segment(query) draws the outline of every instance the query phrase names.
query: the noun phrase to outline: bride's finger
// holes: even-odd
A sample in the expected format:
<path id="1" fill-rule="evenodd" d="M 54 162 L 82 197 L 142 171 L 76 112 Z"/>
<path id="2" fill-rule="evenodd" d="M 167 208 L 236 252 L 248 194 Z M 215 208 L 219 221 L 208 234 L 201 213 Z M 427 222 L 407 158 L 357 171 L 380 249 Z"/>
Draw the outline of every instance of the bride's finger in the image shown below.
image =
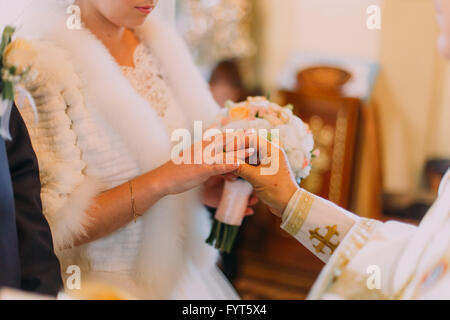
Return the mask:
<path id="1" fill-rule="evenodd" d="M 227 152 L 234 150 L 246 149 L 253 148 L 257 150 L 257 152 L 262 158 L 269 153 L 271 148 L 271 144 L 268 140 L 261 137 L 257 134 L 255 130 L 246 130 L 243 136 L 238 136 L 234 144 L 232 143 L 227 144 L 226 149 Z"/>
<path id="2" fill-rule="evenodd" d="M 226 153 L 222 153 L 222 156 L 220 157 L 215 156 L 214 159 L 208 159 L 216 162 L 212 164 L 206 164 L 202 167 L 207 170 L 208 174 L 212 176 L 215 175 L 222 175 L 230 173 L 234 173 L 237 170 L 244 164 L 245 164 L 244 160 L 255 152 L 255 149 L 252 148 L 244 150 L 230 152 Z"/>
<path id="3" fill-rule="evenodd" d="M 239 141 L 243 140 L 244 132 L 242 131 L 233 131 L 235 132 L 230 132 L 222 133 L 215 135 L 211 137 L 206 137 L 204 140 L 205 144 L 206 143 L 205 147 L 209 146 L 218 149 L 222 151 L 229 151 L 225 149 L 228 144 L 232 145 L 234 141 Z"/>
<path id="4" fill-rule="evenodd" d="M 245 159 L 249 157 L 254 154 L 256 150 L 252 148 L 243 150 L 233 151 L 225 153 L 223 151 L 217 150 L 208 147 L 203 154 L 203 163 L 207 165 L 222 164 L 234 164 L 238 163 L 238 160 L 245 161 Z"/>
<path id="5" fill-rule="evenodd" d="M 220 158 L 224 152 L 241 151 L 243 155 L 248 155 L 248 153 L 245 153 L 244 146 L 245 146 L 243 137 L 244 135 L 243 131 L 224 135 L 226 134 L 215 136 L 213 142 L 208 144 L 201 150 L 203 159 L 205 160 L 205 163 L 210 164 L 217 163 L 212 159 Z M 226 138 L 226 142 L 227 146 L 223 145 Z M 240 147 L 235 148 L 236 145 Z"/>
<path id="6" fill-rule="evenodd" d="M 241 162 L 250 157 L 256 153 L 256 150 L 253 148 L 247 148 L 249 149 L 245 149 L 223 153 L 222 158 L 223 156 L 222 161 L 225 163 L 238 163 L 239 159 Z"/>
<path id="7" fill-rule="evenodd" d="M 238 163 L 234 163 L 236 164 L 224 164 L 206 165 L 202 167 L 206 170 L 207 170 L 207 174 L 210 176 L 224 175 L 225 174 L 231 173 L 237 170 L 238 170 L 241 165 Z"/>
<path id="8" fill-rule="evenodd" d="M 249 206 L 253 206 L 257 204 L 259 201 L 258 197 L 253 193 L 250 197 L 248 203 Z"/>
<path id="9" fill-rule="evenodd" d="M 224 152 L 227 152 L 249 148 L 245 146 L 245 132 L 242 130 L 240 130 L 236 132 L 236 134 L 225 137 L 227 138 L 223 149 Z"/>
<path id="10" fill-rule="evenodd" d="M 234 174 L 231 173 L 223 175 L 224 179 L 231 182 L 234 181 L 236 181 L 238 179 Z"/>
<path id="11" fill-rule="evenodd" d="M 248 216 L 254 215 L 255 212 L 254 209 L 250 208 L 247 208 L 245 212 L 245 215 Z"/>

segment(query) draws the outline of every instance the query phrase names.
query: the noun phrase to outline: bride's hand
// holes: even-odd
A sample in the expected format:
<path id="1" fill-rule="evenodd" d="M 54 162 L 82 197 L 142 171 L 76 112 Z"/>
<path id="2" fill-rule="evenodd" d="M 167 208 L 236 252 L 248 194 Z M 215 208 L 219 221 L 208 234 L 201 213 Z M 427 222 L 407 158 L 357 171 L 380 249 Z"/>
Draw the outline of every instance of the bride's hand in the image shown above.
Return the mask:
<path id="1" fill-rule="evenodd" d="M 152 172 L 156 177 L 163 195 L 171 195 L 185 192 L 204 183 L 210 178 L 214 176 L 224 175 L 233 172 L 238 169 L 240 165 L 237 160 L 238 153 L 235 151 L 224 152 L 225 148 L 218 142 L 222 137 L 224 142 L 226 141 L 226 135 L 216 136 L 212 141 L 204 141 L 194 144 L 187 150 L 183 151 L 180 155 L 182 158 L 186 151 L 191 155 L 190 159 L 179 164 L 171 160 L 166 163 Z M 214 145 L 221 146 L 208 158 L 209 162 L 203 156 L 206 148 L 215 149 Z M 202 152 L 201 164 L 194 164 L 194 153 Z M 244 157 L 250 155 L 250 150 L 245 150 Z"/>
<path id="2" fill-rule="evenodd" d="M 235 174 L 243 178 L 253 185 L 255 191 L 258 198 L 266 204 L 275 215 L 281 216 L 293 194 L 300 188 L 296 182 L 285 153 L 282 149 L 262 138 L 253 135 L 246 139 L 246 147 L 258 147 L 259 154 L 265 154 L 267 158 L 273 161 L 278 161 L 278 170 L 271 175 L 263 174 L 261 169 L 270 167 L 274 163 L 264 162 L 264 164 L 252 165 L 244 163 L 236 170 Z"/>

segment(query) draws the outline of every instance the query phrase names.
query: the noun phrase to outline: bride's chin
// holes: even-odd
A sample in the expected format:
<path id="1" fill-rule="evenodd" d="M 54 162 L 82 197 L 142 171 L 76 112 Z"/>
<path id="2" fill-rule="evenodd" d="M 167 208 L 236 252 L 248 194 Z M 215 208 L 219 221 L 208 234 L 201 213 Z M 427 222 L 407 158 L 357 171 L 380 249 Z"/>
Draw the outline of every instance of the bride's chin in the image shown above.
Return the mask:
<path id="1" fill-rule="evenodd" d="M 126 26 L 127 28 L 131 29 L 135 29 L 140 27 L 145 23 L 146 19 L 146 16 L 145 18 L 139 17 L 140 18 L 135 18 L 129 21 L 128 22 Z"/>

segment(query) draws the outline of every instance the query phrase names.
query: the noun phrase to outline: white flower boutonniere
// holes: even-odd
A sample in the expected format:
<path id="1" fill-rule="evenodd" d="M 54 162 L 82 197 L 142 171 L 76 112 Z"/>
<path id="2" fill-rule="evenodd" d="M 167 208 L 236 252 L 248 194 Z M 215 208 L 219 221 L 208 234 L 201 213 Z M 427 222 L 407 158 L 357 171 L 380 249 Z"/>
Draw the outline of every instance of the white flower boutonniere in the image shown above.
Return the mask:
<path id="1" fill-rule="evenodd" d="M 0 46 L 0 136 L 6 139 L 11 139 L 9 131 L 9 120 L 11 111 L 15 96 L 16 90 L 26 97 L 29 101 L 36 114 L 36 107 L 33 99 L 27 90 L 26 90 L 19 84 L 35 76 L 30 70 L 35 60 L 36 54 L 30 43 L 22 39 L 12 40 L 15 30 L 16 29 L 8 25 L 3 31 Z"/>

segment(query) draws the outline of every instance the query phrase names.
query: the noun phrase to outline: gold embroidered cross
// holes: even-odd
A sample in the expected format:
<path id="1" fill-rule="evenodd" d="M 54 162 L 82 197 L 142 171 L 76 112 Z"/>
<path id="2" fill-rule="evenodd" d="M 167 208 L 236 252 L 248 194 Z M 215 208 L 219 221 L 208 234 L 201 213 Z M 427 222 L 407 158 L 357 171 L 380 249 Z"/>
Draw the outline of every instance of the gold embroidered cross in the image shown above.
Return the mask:
<path id="1" fill-rule="evenodd" d="M 320 228 L 316 228 L 314 231 L 310 230 L 309 229 L 310 236 L 310 240 L 316 239 L 320 241 L 319 242 L 316 246 L 313 247 L 315 248 L 317 253 L 326 253 L 322 250 L 326 247 L 327 247 L 331 250 L 331 254 L 332 254 L 339 244 L 339 242 L 335 244 L 330 241 L 331 239 L 334 235 L 339 236 L 339 232 L 337 230 L 337 225 L 335 225 L 331 227 L 327 226 L 327 228 L 326 226 L 327 232 L 325 236 L 321 236 L 319 233 Z"/>

